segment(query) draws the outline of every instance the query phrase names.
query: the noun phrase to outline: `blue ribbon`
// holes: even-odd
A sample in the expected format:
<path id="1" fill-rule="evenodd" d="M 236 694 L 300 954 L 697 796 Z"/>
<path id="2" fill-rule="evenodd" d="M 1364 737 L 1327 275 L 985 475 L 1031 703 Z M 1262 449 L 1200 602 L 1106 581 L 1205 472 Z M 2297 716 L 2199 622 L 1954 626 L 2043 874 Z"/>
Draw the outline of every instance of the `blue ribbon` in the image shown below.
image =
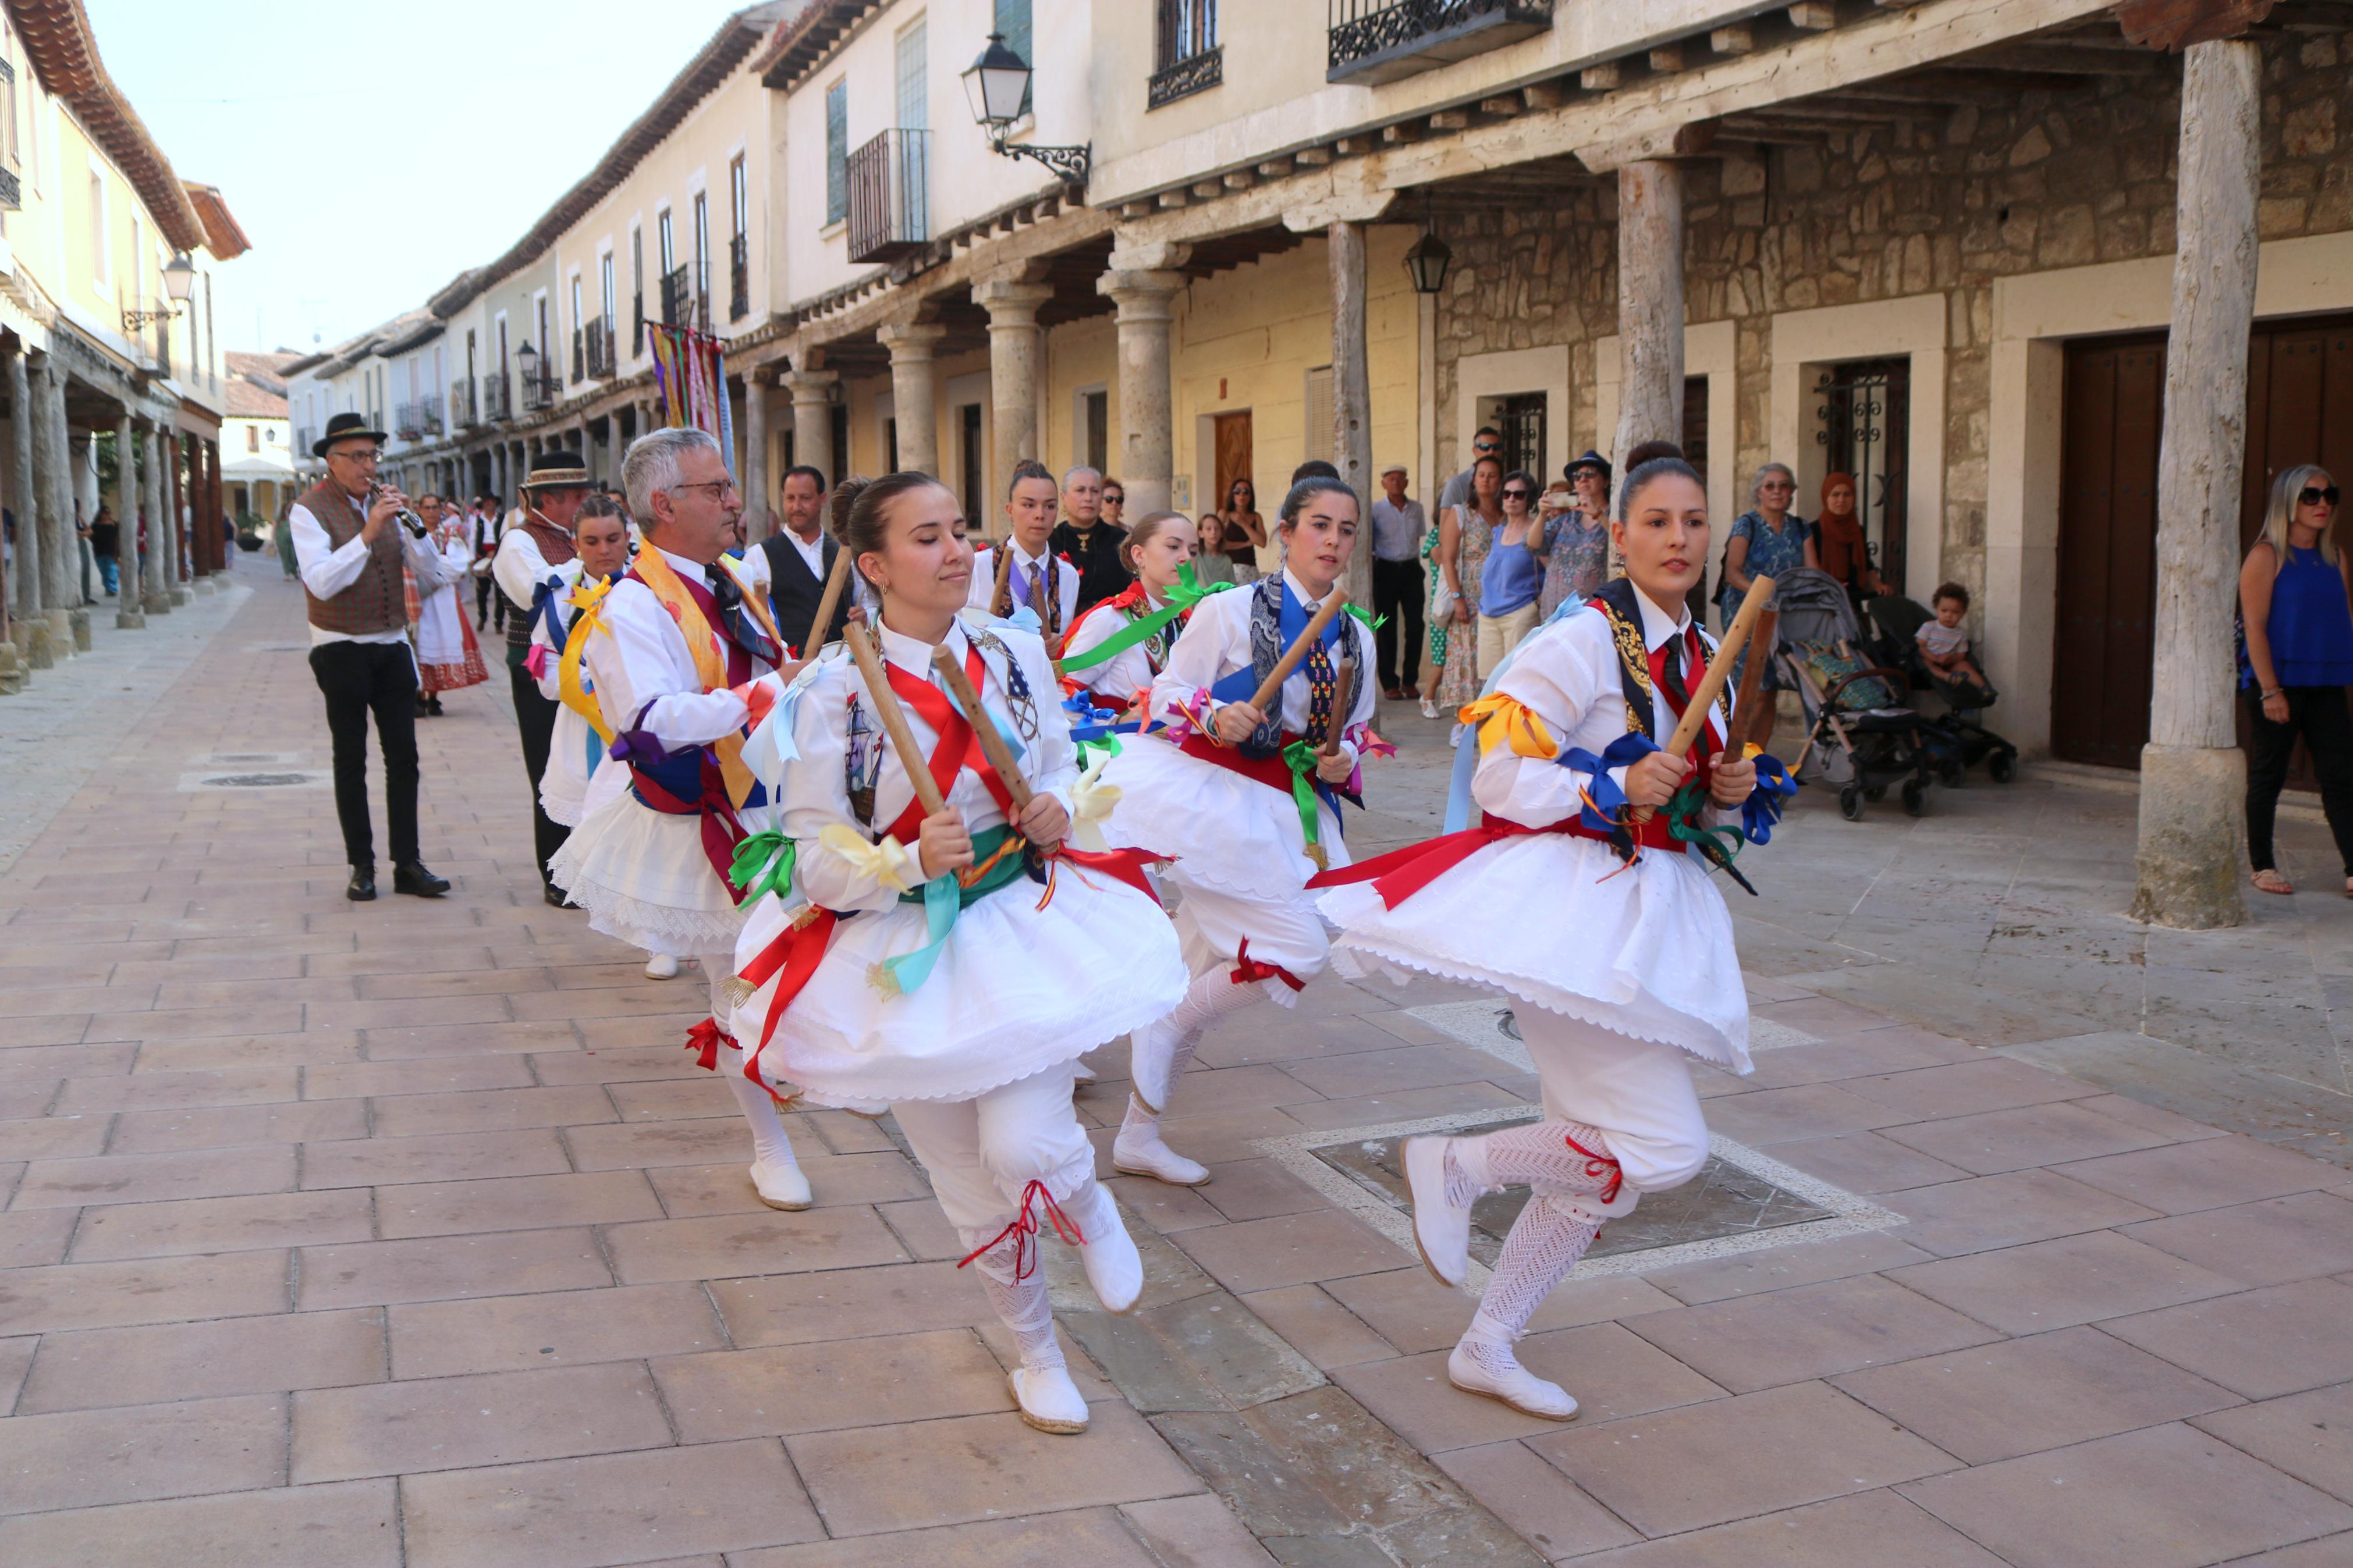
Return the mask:
<path id="1" fill-rule="evenodd" d="M 984 697 L 981 703 L 984 714 L 1004 742 L 1017 762 L 1026 756 L 1026 746 L 1008 720 L 987 705 Z M 953 690 L 943 690 L 950 704 L 962 713 L 962 709 Z M 965 712 L 967 722 L 973 722 L 973 715 Z"/>
<path id="2" fill-rule="evenodd" d="M 561 654 L 565 643 L 565 633 L 557 615 L 558 602 L 555 595 L 564 585 L 561 577 L 552 576 L 535 586 L 529 618 L 531 622 L 543 624 L 549 644 L 554 651 Z M 530 629 L 527 626 L 525 637 L 528 641 Z"/>
<path id="3" fill-rule="evenodd" d="M 990 617 L 991 625 L 1005 626 L 1043 637 L 1043 624 L 1033 607 L 1026 604 L 1018 604 L 1007 616 Z"/>
<path id="4" fill-rule="evenodd" d="M 1772 829 L 1779 824 L 1786 802 L 1796 795 L 1799 784 L 1773 754 L 1761 752 L 1754 759 L 1757 773 L 1757 784 L 1742 806 L 1742 832 L 1750 843 L 1762 846 L 1769 842 Z"/>
<path id="5" fill-rule="evenodd" d="M 1619 816 L 1630 804 L 1618 783 L 1609 776 L 1611 770 L 1629 765 L 1661 749 L 1648 736 L 1630 731 L 1609 744 L 1599 757 L 1584 748 L 1570 747 L 1554 760 L 1558 765 L 1587 773 L 1588 803 L 1580 808 L 1579 822 L 1588 828 L 1609 834 L 1620 826 Z"/>

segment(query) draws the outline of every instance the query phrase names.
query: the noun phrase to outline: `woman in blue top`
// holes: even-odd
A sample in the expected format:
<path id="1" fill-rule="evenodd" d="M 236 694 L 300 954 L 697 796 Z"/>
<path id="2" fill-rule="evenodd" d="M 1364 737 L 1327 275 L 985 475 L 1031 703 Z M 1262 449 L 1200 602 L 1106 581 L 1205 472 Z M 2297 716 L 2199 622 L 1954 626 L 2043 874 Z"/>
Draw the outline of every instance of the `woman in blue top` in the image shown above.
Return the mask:
<path id="1" fill-rule="evenodd" d="M 1516 470 L 1505 475 L 1498 493 L 1504 522 L 1497 531 L 1482 573 L 1478 599 L 1476 668 L 1482 681 L 1493 672 L 1511 648 L 1537 623 L 1545 563 L 1530 545 L 1538 481 L 1527 471 Z"/>
<path id="2" fill-rule="evenodd" d="M 2306 464 L 2282 471 L 2272 487 L 2263 534 L 2249 551 L 2239 579 L 2247 663 L 2242 679 L 2253 709 L 2246 810 L 2254 886 L 2267 893 L 2292 894 L 2294 886 L 2274 866 L 2274 830 L 2275 808 L 2297 737 L 2304 740 L 2320 783 L 2323 807 L 2344 864 L 2347 894 L 2353 897 L 2353 724 L 2344 688 L 2353 683 L 2353 559 L 2343 554 L 2328 532 L 2341 497 L 2327 470 Z"/>
<path id="3" fill-rule="evenodd" d="M 1778 578 L 1798 567 L 1820 567 L 1811 526 L 1790 511 L 1797 484 L 1791 470 L 1782 463 L 1769 462 L 1758 469 L 1752 486 L 1752 509 L 1733 521 L 1725 545 L 1717 595 L 1723 626 L 1727 629 L 1746 595 L 1753 574 Z"/>

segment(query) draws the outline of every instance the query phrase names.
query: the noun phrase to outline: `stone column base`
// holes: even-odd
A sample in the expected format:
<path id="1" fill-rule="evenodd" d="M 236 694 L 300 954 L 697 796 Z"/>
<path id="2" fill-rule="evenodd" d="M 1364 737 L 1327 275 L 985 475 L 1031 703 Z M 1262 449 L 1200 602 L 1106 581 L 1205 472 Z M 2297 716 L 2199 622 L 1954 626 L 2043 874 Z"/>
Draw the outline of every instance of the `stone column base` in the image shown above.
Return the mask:
<path id="1" fill-rule="evenodd" d="M 143 629 L 146 624 L 145 616 L 142 611 L 133 609 L 122 609 L 118 611 L 115 622 L 116 629 Z"/>
<path id="2" fill-rule="evenodd" d="M 213 596 L 218 590 L 210 574 L 195 578 L 190 586 L 195 596 Z"/>
<path id="3" fill-rule="evenodd" d="M 53 657 L 61 659 L 70 658 L 75 647 L 72 623 L 74 612 L 65 608 L 48 608 L 42 613 L 48 628 Z"/>
<path id="4" fill-rule="evenodd" d="M 19 621 L 15 629 L 17 646 L 22 649 L 26 665 L 34 671 L 54 668 L 56 660 L 51 637 L 51 629 L 46 619 L 35 619 L 27 617 Z"/>
<path id="5" fill-rule="evenodd" d="M 174 605 L 174 602 L 170 595 L 164 592 L 148 592 L 142 597 L 142 608 L 148 616 L 169 615 Z"/>
<path id="6" fill-rule="evenodd" d="M 184 606 L 192 602 L 192 595 L 185 585 L 176 585 L 170 590 L 171 603 L 176 606 Z"/>
<path id="7" fill-rule="evenodd" d="M 2201 930 L 2242 925 L 2248 920 L 2241 887 L 2245 836 L 2246 760 L 2242 751 L 2150 744 L 2145 746 L 2141 757 L 2136 894 L 2129 912 L 2132 919 L 2177 929 Z"/>
<path id="8" fill-rule="evenodd" d="M 91 617 L 87 608 L 78 608 L 68 612 L 72 645 L 77 654 L 92 650 L 91 629 Z"/>

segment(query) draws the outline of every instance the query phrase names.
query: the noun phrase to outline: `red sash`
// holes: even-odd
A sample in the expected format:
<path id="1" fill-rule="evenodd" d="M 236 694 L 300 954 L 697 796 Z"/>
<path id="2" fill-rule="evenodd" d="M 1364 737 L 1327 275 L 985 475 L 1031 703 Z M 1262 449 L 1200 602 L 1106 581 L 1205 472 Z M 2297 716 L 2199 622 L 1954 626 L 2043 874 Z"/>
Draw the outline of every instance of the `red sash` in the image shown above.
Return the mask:
<path id="1" fill-rule="evenodd" d="M 1303 737 L 1284 730 L 1276 753 L 1256 759 L 1245 756 L 1235 748 L 1219 745 L 1199 731 L 1189 732 L 1179 743 L 1179 749 L 1187 755 L 1219 766 L 1261 784 L 1282 794 L 1287 801 L 1293 796 L 1293 772 L 1282 759 L 1282 751 Z"/>
<path id="2" fill-rule="evenodd" d="M 1305 883 L 1312 889 L 1372 879 L 1384 906 L 1392 910 L 1481 849 L 1511 837 L 1538 834 L 1557 834 L 1607 843 L 1610 837 L 1570 818 L 1535 828 L 1499 816 L 1490 816 L 1481 826 L 1448 835 L 1319 873 Z M 1685 851 L 1685 844 L 1670 837 L 1667 819 L 1655 814 L 1650 820 L 1631 826 L 1637 845 L 1679 854 Z"/>

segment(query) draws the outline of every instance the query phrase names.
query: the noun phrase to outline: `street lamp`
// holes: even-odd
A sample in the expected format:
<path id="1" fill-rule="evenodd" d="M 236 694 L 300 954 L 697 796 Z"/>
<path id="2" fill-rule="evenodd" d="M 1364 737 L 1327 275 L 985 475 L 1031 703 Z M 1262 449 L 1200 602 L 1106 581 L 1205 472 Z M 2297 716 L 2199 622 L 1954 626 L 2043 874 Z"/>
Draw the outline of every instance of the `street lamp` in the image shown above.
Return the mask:
<path id="1" fill-rule="evenodd" d="M 961 76 L 976 121 L 987 132 L 992 150 L 1003 156 L 1029 158 L 1053 170 L 1070 184 L 1084 184 L 1091 167 L 1091 146 L 1036 146 L 1008 142 L 1010 127 L 1020 116 L 1022 104 L 1029 100 L 1033 73 L 1031 67 L 1006 44 L 1003 34 L 992 32 L 983 51 Z"/>
<path id="2" fill-rule="evenodd" d="M 536 391 L 541 355 L 535 345 L 526 338 L 517 352 L 516 358 L 522 383 L 527 391 Z"/>
<path id="3" fill-rule="evenodd" d="M 189 255 L 181 251 L 160 269 L 169 300 L 163 309 L 153 310 L 126 310 L 122 314 L 126 330 L 135 331 L 147 325 L 183 314 L 192 297 L 197 270 Z"/>
<path id="4" fill-rule="evenodd" d="M 1426 195 L 1424 233 L 1405 256 L 1404 262 L 1415 291 L 1419 294 L 1434 296 L 1441 292 L 1452 258 L 1451 250 L 1435 235 L 1432 224 L 1432 199 Z"/>

